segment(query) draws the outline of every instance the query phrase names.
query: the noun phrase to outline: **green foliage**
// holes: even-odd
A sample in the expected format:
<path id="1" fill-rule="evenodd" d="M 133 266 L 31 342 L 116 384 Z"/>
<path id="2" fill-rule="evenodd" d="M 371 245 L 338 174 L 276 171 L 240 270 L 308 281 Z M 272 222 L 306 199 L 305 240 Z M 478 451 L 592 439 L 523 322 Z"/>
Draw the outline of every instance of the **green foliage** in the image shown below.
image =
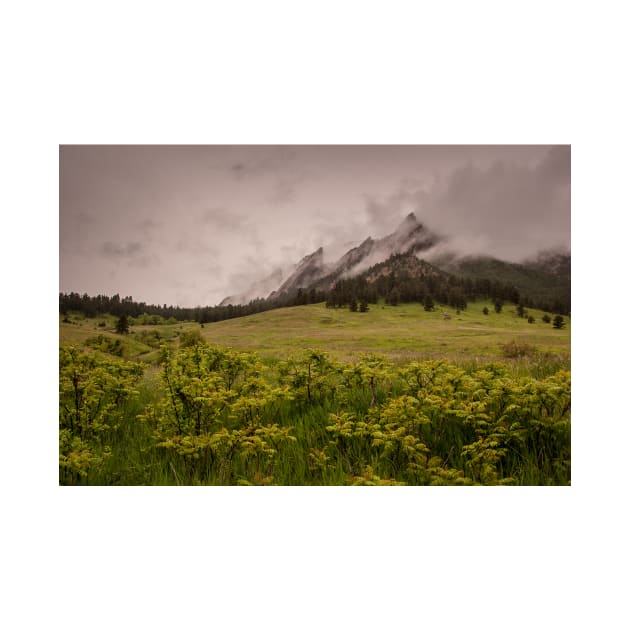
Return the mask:
<path id="1" fill-rule="evenodd" d="M 179 335 L 180 341 L 180 348 L 187 348 L 192 347 L 196 345 L 204 344 L 205 341 L 199 329 L 192 329 L 194 330 L 184 331 Z"/>
<path id="2" fill-rule="evenodd" d="M 164 337 L 160 330 L 152 329 L 150 330 L 143 330 L 135 334 L 135 339 L 140 342 L 153 348 L 159 348 L 162 344 L 164 340 Z"/>
<path id="3" fill-rule="evenodd" d="M 114 339 L 110 337 L 102 335 L 97 335 L 99 336 L 89 338 L 85 341 L 86 345 L 94 349 L 120 357 L 123 355 L 123 345 L 120 339 Z"/>
<path id="4" fill-rule="evenodd" d="M 241 466 L 252 460 L 269 463 L 277 454 L 278 444 L 294 439 L 287 430 L 272 422 L 279 403 L 291 397 L 287 387 L 274 387 L 263 375 L 266 369 L 255 356 L 195 343 L 173 356 L 167 346 L 161 347 L 162 380 L 164 387 L 164 396 L 156 405 L 148 406 L 140 418 L 152 427 L 157 446 L 171 451 L 183 458 L 185 468 L 190 480 L 196 475 L 206 480 L 216 460 L 223 462 L 215 472 L 226 482 L 235 481 L 235 462 L 240 461 Z"/>
<path id="5" fill-rule="evenodd" d="M 105 483 L 130 479 L 138 483 L 265 485 L 273 484 L 448 485 L 570 484 L 570 374 L 562 369 L 543 377 L 515 376 L 506 364 L 488 363 L 462 368 L 446 360 L 413 361 L 397 367 L 378 354 L 364 354 L 352 363 L 334 361 L 325 353 L 311 349 L 301 356 L 267 366 L 255 355 L 201 343 L 174 351 L 163 345 L 160 350 L 161 375 L 152 389 L 152 400 L 136 400 L 133 393 L 142 370 L 133 364 L 102 359 L 70 349 L 63 350 L 60 362 L 60 473 L 62 483 Z M 511 350 L 520 358 L 523 349 L 515 341 Z"/>
<path id="6" fill-rule="evenodd" d="M 135 388 L 143 372 L 143 367 L 136 363 L 116 361 L 81 352 L 75 347 L 60 348 L 59 367 L 60 371 L 59 394 L 60 466 L 60 481 L 71 482 L 87 475 L 91 468 L 101 464 L 110 454 L 101 441 L 102 436 L 117 429 L 125 414 L 127 401 L 137 393 Z"/>
<path id="7" fill-rule="evenodd" d="M 551 317 L 547 314 L 545 313 L 542 318 L 542 321 L 547 324 L 551 322 Z"/>

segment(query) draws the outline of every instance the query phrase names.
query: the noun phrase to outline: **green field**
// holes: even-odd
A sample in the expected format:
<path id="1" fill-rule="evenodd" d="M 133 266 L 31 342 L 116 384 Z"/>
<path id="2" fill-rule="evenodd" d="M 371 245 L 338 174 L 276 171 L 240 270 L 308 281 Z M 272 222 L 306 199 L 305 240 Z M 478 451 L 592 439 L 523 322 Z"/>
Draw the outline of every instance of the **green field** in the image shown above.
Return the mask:
<path id="1" fill-rule="evenodd" d="M 542 321 L 543 313 L 530 309 L 534 323 L 518 317 L 512 304 L 497 315 L 486 302 L 476 302 L 460 313 L 442 307 L 427 313 L 418 303 L 395 306 L 372 305 L 367 313 L 327 308 L 322 304 L 286 308 L 201 326 L 194 322 L 132 325 L 128 335 L 115 334 L 116 318 L 110 315 L 91 319 L 71 313 L 60 324 L 60 483 L 69 485 L 268 484 L 292 485 L 399 484 L 561 485 L 570 483 L 570 321 L 560 330 Z"/>
<path id="2" fill-rule="evenodd" d="M 268 359 L 285 358 L 309 348 L 326 351 L 335 359 L 351 361 L 368 352 L 383 354 L 398 363 L 416 360 L 444 358 L 459 362 L 504 360 L 501 346 L 512 341 L 528 344 L 540 352 L 564 359 L 570 358 L 570 318 L 565 317 L 566 328 L 557 330 L 542 321 L 543 312 L 532 309 L 527 310 L 536 320 L 533 324 L 517 316 L 514 305 L 506 304 L 500 314 L 495 313 L 490 302 L 481 301 L 469 304 L 467 309 L 458 313 L 449 307 L 438 307 L 434 312 L 426 312 L 420 304 L 402 304 L 398 306 L 372 305 L 367 313 L 351 312 L 347 309 L 328 309 L 322 304 L 285 308 L 215 323 L 207 323 L 201 328 L 195 323 L 149 326 L 132 326 L 130 334 L 123 339 L 125 349 L 122 357 L 150 362 L 156 358 L 156 348 L 142 342 L 148 330 L 156 330 L 164 340 L 173 342 L 179 332 L 197 328 L 208 342 L 245 351 L 253 351 Z M 78 319 L 74 324 L 60 324 L 60 343 L 81 344 L 99 334 L 120 338 L 114 331 L 115 318 Z M 107 321 L 107 328 L 98 328 L 98 321 Z M 482 313 L 484 306 L 490 310 L 489 316 Z"/>

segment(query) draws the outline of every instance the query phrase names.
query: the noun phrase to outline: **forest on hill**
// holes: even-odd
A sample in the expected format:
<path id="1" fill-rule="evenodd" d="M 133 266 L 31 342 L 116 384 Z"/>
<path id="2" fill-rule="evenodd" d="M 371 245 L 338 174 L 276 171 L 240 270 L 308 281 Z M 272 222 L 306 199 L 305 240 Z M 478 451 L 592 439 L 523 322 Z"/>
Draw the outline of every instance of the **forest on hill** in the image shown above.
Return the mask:
<path id="1" fill-rule="evenodd" d="M 429 301 L 464 309 L 470 301 L 485 299 L 508 301 L 527 307 L 565 315 L 570 314 L 570 297 L 566 291 L 536 293 L 531 287 L 524 293 L 513 284 L 471 273 L 461 275 L 445 272 L 411 254 L 396 254 L 356 276 L 338 279 L 331 283 L 326 277 L 306 287 L 300 287 L 286 294 L 266 299 L 260 298 L 241 305 L 183 307 L 164 304 L 158 305 L 134 301 L 132 297 L 80 294 L 75 292 L 59 294 L 59 310 L 62 315 L 74 310 L 92 318 L 105 313 L 135 317 L 145 314 L 155 315 L 180 321 L 215 322 L 249 315 L 283 307 L 323 302 L 332 307 L 350 306 L 354 301 L 375 304 L 381 299 L 391 304 Z"/>

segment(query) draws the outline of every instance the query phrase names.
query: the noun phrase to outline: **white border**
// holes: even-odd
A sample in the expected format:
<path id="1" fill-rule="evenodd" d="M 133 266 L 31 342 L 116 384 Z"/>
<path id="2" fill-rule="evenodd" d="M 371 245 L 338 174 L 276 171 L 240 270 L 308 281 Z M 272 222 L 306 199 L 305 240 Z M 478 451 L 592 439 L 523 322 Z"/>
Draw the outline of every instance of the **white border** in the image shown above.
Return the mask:
<path id="1" fill-rule="evenodd" d="M 4 523 L 5 627 L 125 628 L 186 626 L 197 622 L 219 627 L 383 627 L 412 624 L 489 628 L 618 626 L 627 618 L 615 570 L 627 568 L 625 489 L 625 406 L 615 402 L 625 388 L 624 295 L 611 313 L 608 296 L 626 292 L 615 271 L 626 267 L 627 231 L 619 230 L 618 215 L 626 210 L 628 96 L 623 92 L 628 40 L 619 4 L 466 2 L 320 2 L 205 3 L 121 2 L 87 6 L 85 2 L 16 3 L 4 8 L 2 52 L 7 64 L 4 95 L 4 258 L 6 307 L 5 331 L 10 348 L 3 457 Z M 545 489 L 269 489 L 59 488 L 54 454 L 57 357 L 57 145 L 73 143 L 572 143 L 573 164 L 574 487 Z"/>

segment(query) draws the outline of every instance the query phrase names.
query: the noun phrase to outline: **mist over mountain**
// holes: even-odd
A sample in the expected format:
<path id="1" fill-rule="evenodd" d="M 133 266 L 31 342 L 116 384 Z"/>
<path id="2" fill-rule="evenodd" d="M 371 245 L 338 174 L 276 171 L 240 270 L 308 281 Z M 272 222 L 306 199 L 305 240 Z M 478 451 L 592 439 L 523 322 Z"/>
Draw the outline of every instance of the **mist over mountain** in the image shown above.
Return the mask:
<path id="1" fill-rule="evenodd" d="M 255 299 L 267 296 L 271 292 L 282 282 L 283 277 L 283 273 L 281 269 L 277 268 L 269 275 L 257 282 L 252 283 L 248 289 L 235 295 L 228 296 L 221 301 L 219 306 L 226 306 L 231 305 L 246 304 Z"/>
<path id="2" fill-rule="evenodd" d="M 339 280 L 355 277 L 394 256 L 414 255 L 431 263 L 433 267 L 458 276 L 507 283 L 516 287 L 535 299 L 547 302 L 570 303 L 570 252 L 565 248 L 546 250 L 517 263 L 498 259 L 492 256 L 472 255 L 457 250 L 458 240 L 438 234 L 427 227 L 411 211 L 393 232 L 379 239 L 368 236 L 357 246 L 350 249 L 335 261 L 326 261 L 323 246 L 302 258 L 284 279 L 279 269 L 262 281 L 253 284 L 248 291 L 223 299 L 221 306 L 229 304 L 245 304 L 254 299 L 278 300 L 294 294 L 299 290 L 330 291 Z"/>
<path id="3" fill-rule="evenodd" d="M 312 287 L 325 290 L 330 288 L 337 279 L 354 276 L 383 261 L 396 254 L 412 254 L 426 251 L 442 241 L 442 237 L 436 235 L 419 222 L 414 213 L 409 213 L 393 232 L 380 239 L 375 239 L 369 236 L 359 245 L 349 250 L 334 262 L 325 262 L 325 249 L 321 245 L 317 250 L 303 258 L 284 282 L 278 283 L 275 289 L 269 292 L 269 278 L 262 282 L 252 286 L 249 292 L 225 298 L 220 305 L 245 303 L 253 298 L 264 298 L 275 299 L 301 288 Z M 238 299 L 244 300 L 238 303 Z"/>

